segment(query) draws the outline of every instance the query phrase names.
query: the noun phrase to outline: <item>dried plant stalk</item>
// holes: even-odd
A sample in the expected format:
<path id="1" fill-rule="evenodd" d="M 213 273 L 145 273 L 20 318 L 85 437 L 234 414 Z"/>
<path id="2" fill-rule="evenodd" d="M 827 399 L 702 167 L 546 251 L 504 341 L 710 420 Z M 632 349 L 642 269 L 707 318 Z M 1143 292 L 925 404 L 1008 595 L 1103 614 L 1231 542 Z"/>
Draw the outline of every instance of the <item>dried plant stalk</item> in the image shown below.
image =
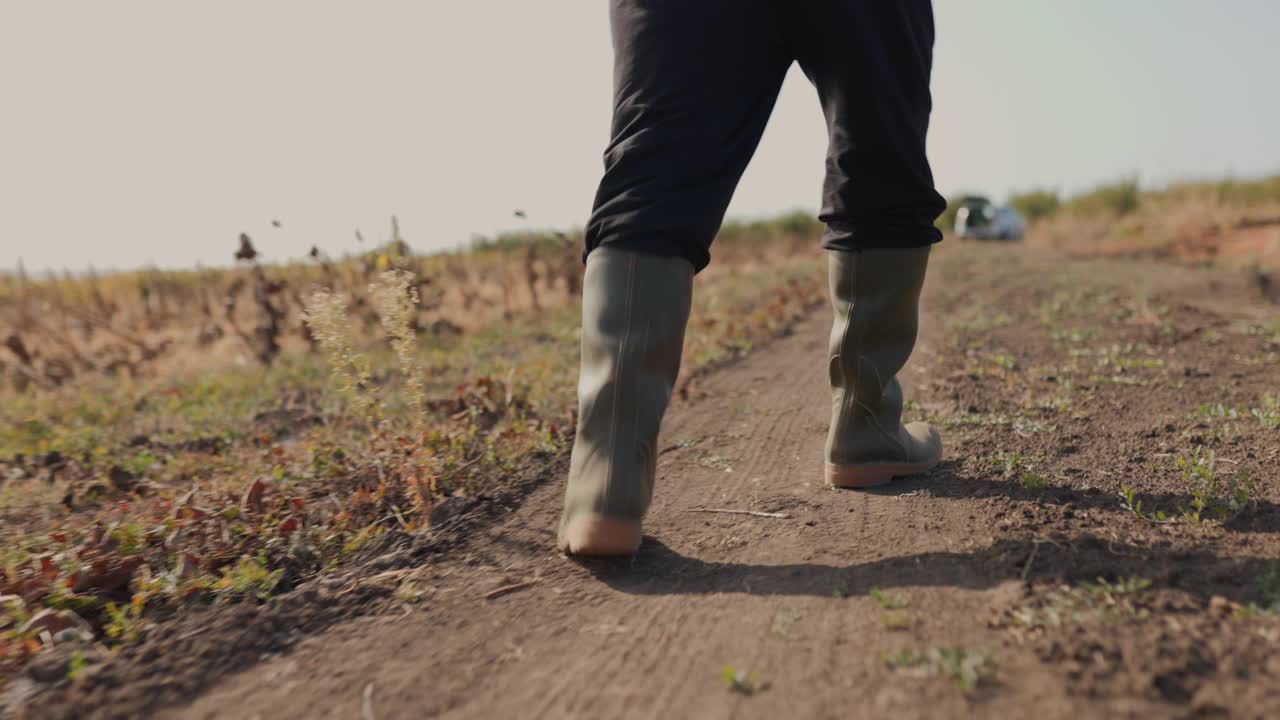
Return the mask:
<path id="1" fill-rule="evenodd" d="M 391 344 L 404 379 L 404 394 L 412 415 L 412 421 L 416 427 L 421 422 L 425 405 L 424 386 L 416 361 L 417 345 L 416 324 L 415 320 L 420 298 L 413 273 L 402 270 L 389 270 L 381 273 L 369 288 L 371 303 L 378 314 L 381 325 Z"/>
<path id="2" fill-rule="evenodd" d="M 373 422 L 372 412 L 374 403 L 368 392 L 370 377 L 370 370 L 367 358 L 354 350 L 348 322 L 346 303 L 341 296 L 327 289 L 318 289 L 311 294 L 306 303 L 304 318 L 324 353 L 334 376 L 340 382 L 340 390 L 347 395 L 355 413 Z"/>

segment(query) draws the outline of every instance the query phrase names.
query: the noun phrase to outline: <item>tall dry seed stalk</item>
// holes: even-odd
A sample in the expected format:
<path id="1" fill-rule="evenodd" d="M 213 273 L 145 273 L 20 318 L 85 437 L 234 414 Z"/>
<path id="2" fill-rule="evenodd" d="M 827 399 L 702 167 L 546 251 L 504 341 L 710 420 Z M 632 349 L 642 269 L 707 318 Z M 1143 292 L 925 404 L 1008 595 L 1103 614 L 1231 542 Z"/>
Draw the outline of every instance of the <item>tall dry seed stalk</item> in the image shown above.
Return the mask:
<path id="1" fill-rule="evenodd" d="M 370 367 L 368 359 L 354 350 L 346 308 L 346 303 L 340 295 L 327 289 L 317 289 L 307 299 L 304 311 L 304 320 L 319 344 L 330 366 L 332 373 L 340 382 L 340 390 L 348 396 L 353 412 L 364 418 L 371 424 L 375 421 L 372 412 L 375 403 L 368 391 L 370 380 Z"/>
<path id="2" fill-rule="evenodd" d="M 424 385 L 416 362 L 417 338 L 414 322 L 420 300 L 413 273 L 402 270 L 389 270 L 381 273 L 369 287 L 372 305 L 379 316 L 382 327 L 390 342 L 404 378 L 404 394 L 412 415 L 412 423 L 416 428 L 422 420 L 425 401 Z"/>

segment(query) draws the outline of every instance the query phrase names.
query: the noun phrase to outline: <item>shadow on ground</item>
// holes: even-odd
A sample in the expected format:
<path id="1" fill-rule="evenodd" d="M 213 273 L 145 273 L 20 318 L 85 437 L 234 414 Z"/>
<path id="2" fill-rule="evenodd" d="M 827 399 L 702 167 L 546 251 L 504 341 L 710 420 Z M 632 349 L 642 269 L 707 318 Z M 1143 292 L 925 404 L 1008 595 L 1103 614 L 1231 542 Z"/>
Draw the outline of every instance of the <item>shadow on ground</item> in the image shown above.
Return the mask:
<path id="1" fill-rule="evenodd" d="M 1184 591 L 1205 600 L 1217 594 L 1241 603 L 1256 600 L 1255 581 L 1276 562 L 1258 557 L 1223 557 L 1205 550 L 1185 551 L 1111 543 L 1090 533 L 1066 540 L 1008 539 L 972 552 L 928 552 L 851 565 L 716 563 L 685 556 L 648 536 L 640 553 L 632 559 L 580 561 L 594 576 L 616 590 L 636 595 L 691 595 L 721 593 L 824 597 L 865 595 L 874 587 L 943 586 L 982 590 L 1013 580 L 1078 582 L 1134 576 L 1150 579 L 1156 586 Z"/>
<path id="2" fill-rule="evenodd" d="M 866 490 L 873 494 L 894 495 L 921 492 L 935 498 L 949 499 L 1002 496 L 1022 502 L 1070 507 L 1077 510 L 1117 510 L 1122 508 L 1119 494 L 1096 488 L 1085 490 L 1059 485 L 1043 489 L 1028 489 L 1013 481 L 994 480 L 963 474 L 957 461 L 945 461 L 923 478 L 900 481 L 888 486 Z M 1280 533 L 1280 505 L 1267 500 L 1255 500 L 1240 514 L 1222 526 L 1225 530 L 1245 532 Z M 1187 493 L 1138 492 L 1133 496 L 1147 513 L 1162 510 L 1171 515 L 1176 515 L 1184 508 L 1190 508 L 1195 498 Z"/>
<path id="3" fill-rule="evenodd" d="M 1203 545 L 1155 537 L 1150 544 L 1119 543 L 1069 525 L 1055 528 L 1050 539 L 1027 532 L 1024 537 L 1000 539 L 988 547 L 968 552 L 930 552 L 906 555 L 857 564 L 763 564 L 710 562 L 683 555 L 648 535 L 640 552 L 633 559 L 583 559 L 578 562 L 604 583 L 621 592 L 642 595 L 688 595 L 722 593 L 827 597 L 865 594 L 875 587 L 946 586 L 982 590 L 1013 580 L 1070 583 L 1133 576 L 1148 578 L 1158 587 L 1184 591 L 1205 601 L 1217 594 L 1241 603 L 1256 600 L 1256 580 L 1276 564 L 1267 558 L 1223 556 Z M 1015 483 L 963 475 L 957 463 L 945 463 L 927 477 L 869 491 L 879 494 L 923 493 L 942 502 L 963 498 L 1003 496 L 1021 503 L 1123 512 L 1115 495 L 1099 490 L 1080 490 L 1064 487 L 1030 491 Z M 1258 501 L 1226 527 L 1231 530 L 1269 533 L 1280 532 L 1280 506 Z M 1145 507 L 1175 508 L 1191 506 L 1191 495 L 1156 493 L 1139 495 Z"/>

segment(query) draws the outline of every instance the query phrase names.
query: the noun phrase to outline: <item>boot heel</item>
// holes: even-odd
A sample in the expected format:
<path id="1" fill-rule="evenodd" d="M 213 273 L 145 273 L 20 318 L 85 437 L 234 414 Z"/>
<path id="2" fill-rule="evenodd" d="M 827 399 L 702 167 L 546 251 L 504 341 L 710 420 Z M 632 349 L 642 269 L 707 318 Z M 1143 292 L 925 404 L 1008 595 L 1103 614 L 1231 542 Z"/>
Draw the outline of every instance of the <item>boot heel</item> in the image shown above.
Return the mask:
<path id="1" fill-rule="evenodd" d="M 829 464 L 825 465 L 825 479 L 831 487 L 850 489 L 874 487 L 888 484 L 895 478 L 919 474 L 928 471 L 937 461 L 931 460 L 926 462 L 914 463 L 890 463 L 848 466 L 838 466 Z"/>
<path id="2" fill-rule="evenodd" d="M 601 556 L 634 555 L 638 550 L 642 541 L 641 524 L 624 520 L 593 515 L 576 518 L 568 522 L 559 534 L 558 547 L 563 553 L 571 555 L 592 555 Z"/>

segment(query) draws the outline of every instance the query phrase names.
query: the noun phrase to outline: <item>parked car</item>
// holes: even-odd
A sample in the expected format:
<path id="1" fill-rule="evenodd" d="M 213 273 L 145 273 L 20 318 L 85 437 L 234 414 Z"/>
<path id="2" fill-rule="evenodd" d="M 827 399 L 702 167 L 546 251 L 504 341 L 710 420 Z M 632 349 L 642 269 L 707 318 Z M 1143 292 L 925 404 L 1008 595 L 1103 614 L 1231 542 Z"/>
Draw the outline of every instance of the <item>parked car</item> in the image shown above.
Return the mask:
<path id="1" fill-rule="evenodd" d="M 958 237 L 982 240 L 1022 240 L 1026 225 L 1025 219 L 1012 207 L 998 206 L 982 196 L 971 196 L 963 199 L 955 217 L 954 231 Z"/>

